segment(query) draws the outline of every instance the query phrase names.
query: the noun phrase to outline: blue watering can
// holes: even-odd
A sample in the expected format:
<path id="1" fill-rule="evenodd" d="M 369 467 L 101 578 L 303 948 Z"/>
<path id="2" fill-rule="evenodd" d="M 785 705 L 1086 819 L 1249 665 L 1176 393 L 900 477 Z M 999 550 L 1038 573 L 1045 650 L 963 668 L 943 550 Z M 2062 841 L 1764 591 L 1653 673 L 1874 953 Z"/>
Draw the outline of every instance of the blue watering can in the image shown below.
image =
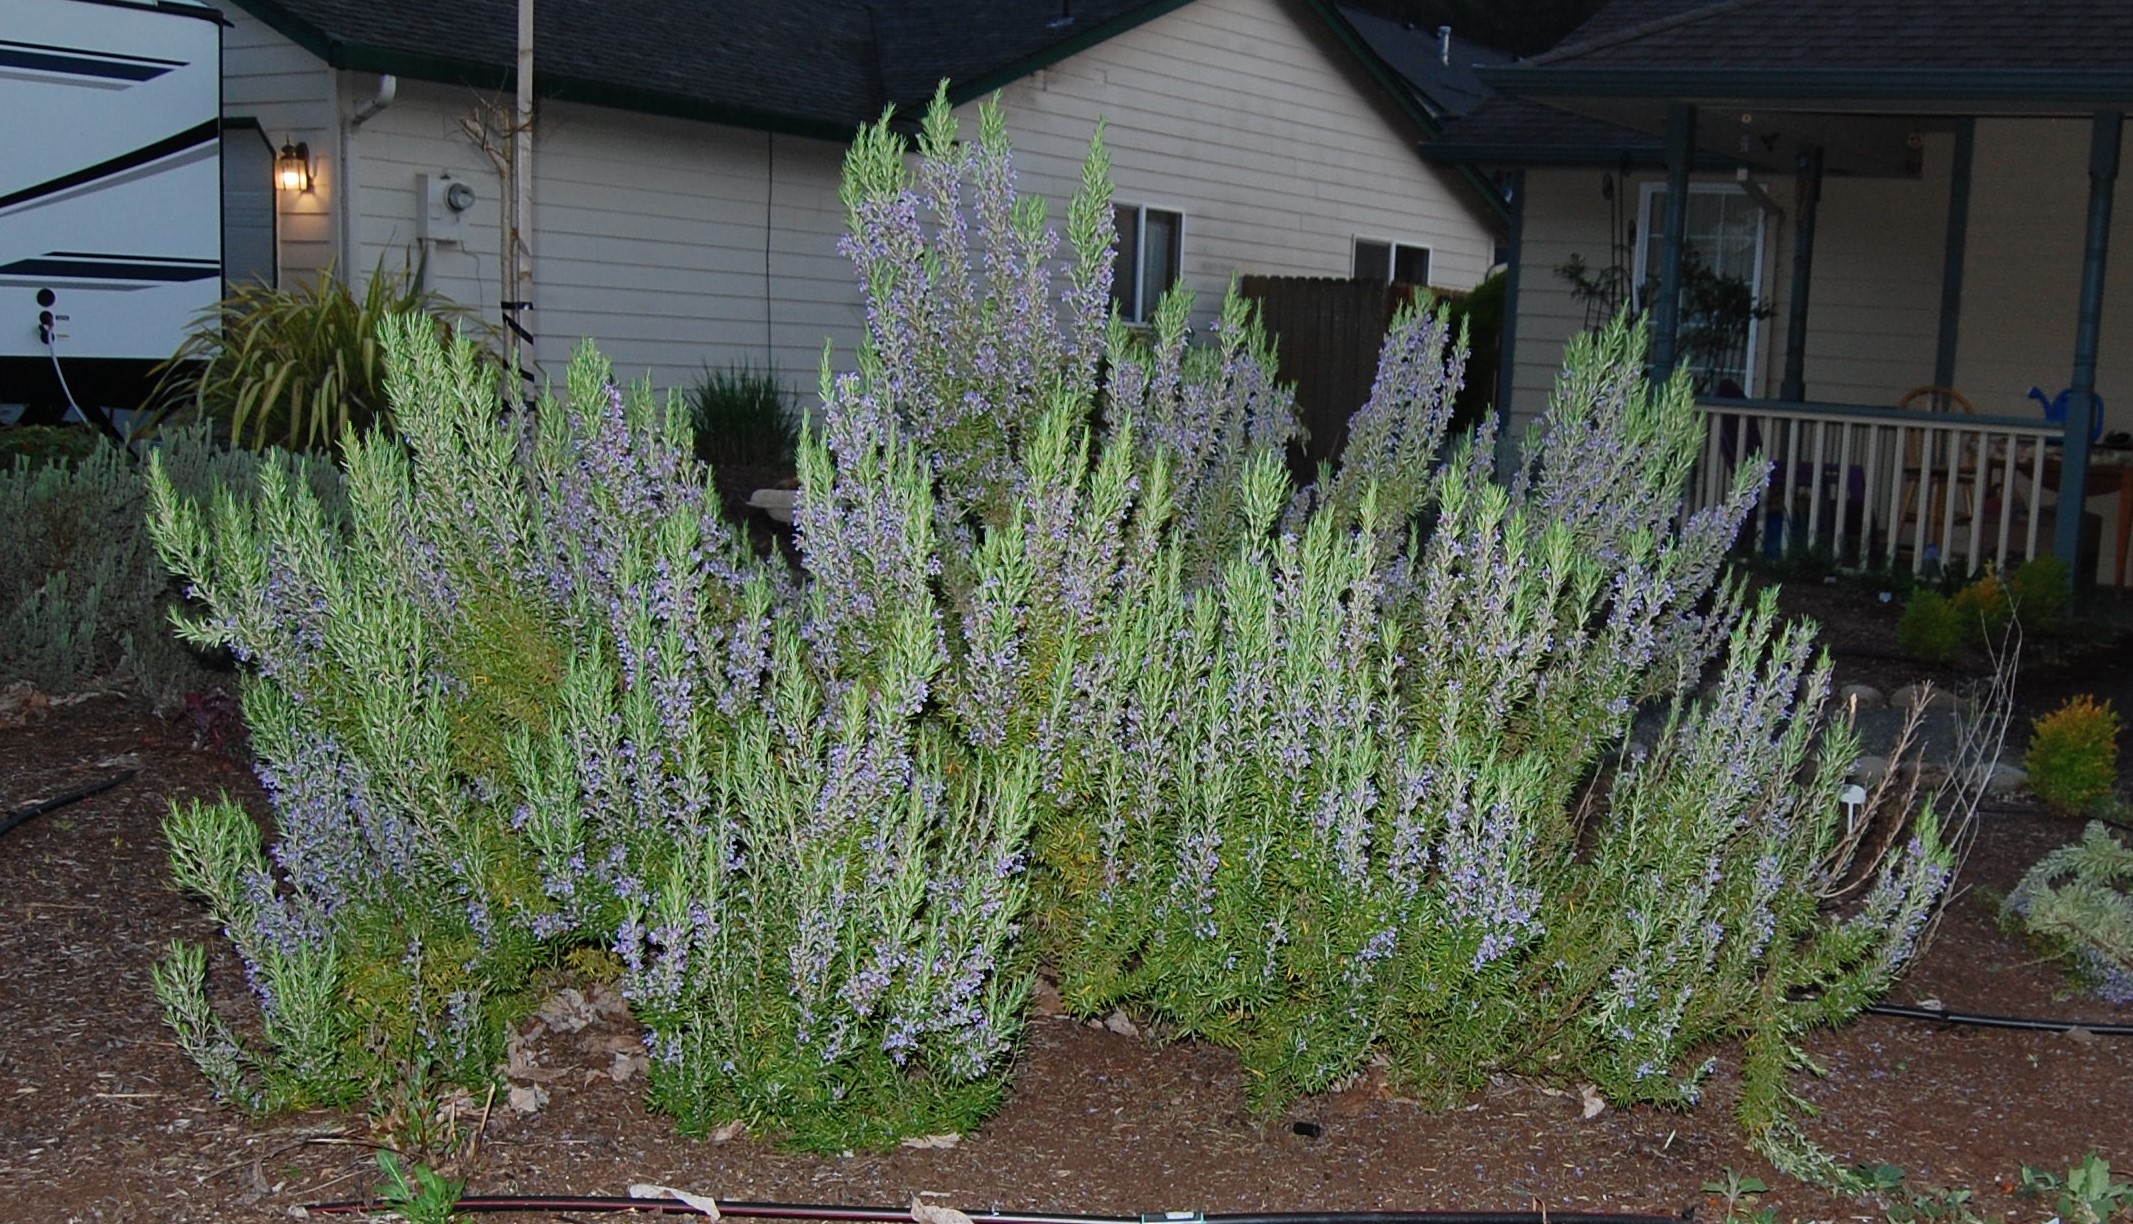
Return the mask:
<path id="1" fill-rule="evenodd" d="M 2038 386 L 2032 386 L 2027 395 L 2042 405 L 2045 418 L 2048 422 L 2063 426 L 2066 422 L 2072 388 L 2062 389 L 2056 397 L 2048 398 Z M 2100 438 L 2103 432 L 2104 402 L 2101 396 L 2092 393 L 2093 404 L 2091 438 L 2092 442 Z"/>

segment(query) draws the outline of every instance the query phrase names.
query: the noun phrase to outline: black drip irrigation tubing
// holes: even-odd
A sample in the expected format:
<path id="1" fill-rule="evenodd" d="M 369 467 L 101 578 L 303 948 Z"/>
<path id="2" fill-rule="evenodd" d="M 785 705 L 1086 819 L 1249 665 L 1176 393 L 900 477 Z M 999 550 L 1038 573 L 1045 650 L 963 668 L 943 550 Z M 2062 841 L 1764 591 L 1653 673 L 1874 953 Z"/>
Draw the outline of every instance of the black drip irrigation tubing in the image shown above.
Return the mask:
<path id="1" fill-rule="evenodd" d="M 2036 1031 L 2061 1032 L 2083 1031 L 2098 1036 L 2133 1036 L 2133 1024 L 2117 1023 L 2094 1023 L 2080 1020 L 2052 1019 L 1974 1014 L 1949 1011 L 1944 1009 L 1880 1004 L 1872 1004 L 1863 1008 L 1865 1012 L 1892 1017 L 1929 1021 L 1943 1024 Z"/>
<path id="2" fill-rule="evenodd" d="M 0 835 L 4 835 L 18 826 L 34 818 L 101 793 L 122 784 L 136 776 L 137 770 L 129 770 L 25 806 L 0 818 Z"/>
<path id="3" fill-rule="evenodd" d="M 963 1212 L 973 1224 L 1685 1224 L 1693 1219 L 1693 1208 L 1677 1216 L 1575 1212 L 1343 1212 L 1206 1214 L 1195 1212 L 1170 1212 L 1125 1216 L 989 1212 Z M 666 1215 L 709 1215 L 701 1208 L 672 1197 L 501 1195 L 466 1195 L 453 1204 L 453 1211 L 470 1214 L 546 1211 L 601 1212 L 638 1211 Z M 719 1216 L 782 1220 L 816 1220 L 847 1224 L 916 1224 L 913 1212 L 904 1208 L 791 1204 L 716 1200 Z M 308 1214 L 350 1214 L 388 1209 L 389 1205 L 363 1200 L 306 1205 Z"/>

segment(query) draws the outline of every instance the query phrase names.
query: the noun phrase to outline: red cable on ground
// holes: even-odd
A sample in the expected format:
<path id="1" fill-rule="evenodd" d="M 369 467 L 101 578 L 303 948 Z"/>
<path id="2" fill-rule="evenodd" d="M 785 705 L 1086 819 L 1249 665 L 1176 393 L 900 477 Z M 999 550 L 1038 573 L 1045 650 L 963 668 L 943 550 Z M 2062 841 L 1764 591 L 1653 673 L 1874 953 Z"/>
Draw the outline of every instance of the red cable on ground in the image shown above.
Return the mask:
<path id="1" fill-rule="evenodd" d="M 1677 1216 L 1575 1212 L 1424 1212 L 1354 1212 L 1205 1214 L 1194 1212 L 1172 1212 L 1130 1216 L 1106 1216 L 988 1212 L 964 1212 L 974 1224 L 1684 1224 L 1693 1211 Z M 470 1214 L 545 1211 L 645 1212 L 662 1215 L 700 1216 L 706 1213 L 678 1199 L 607 1196 L 465 1195 L 454 1204 L 454 1211 Z M 909 1209 L 895 1208 L 717 1201 L 719 1215 L 763 1219 L 800 1219 L 863 1224 L 917 1224 Z M 306 1205 L 308 1213 L 327 1215 L 389 1210 L 388 1205 L 363 1200 Z"/>

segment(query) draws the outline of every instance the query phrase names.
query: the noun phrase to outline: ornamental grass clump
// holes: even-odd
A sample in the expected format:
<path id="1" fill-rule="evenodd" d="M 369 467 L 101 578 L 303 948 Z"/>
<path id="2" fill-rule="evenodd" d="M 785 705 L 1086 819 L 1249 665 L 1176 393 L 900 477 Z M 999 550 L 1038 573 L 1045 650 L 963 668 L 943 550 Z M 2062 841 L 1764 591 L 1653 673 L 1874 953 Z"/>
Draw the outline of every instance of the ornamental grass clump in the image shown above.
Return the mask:
<path id="1" fill-rule="evenodd" d="M 799 447 L 798 574 L 738 549 L 689 454 L 684 408 L 620 390 L 589 350 L 573 363 L 567 397 L 498 421 L 492 377 L 417 319 L 386 329 L 399 440 L 350 437 L 345 525 L 283 478 L 205 510 L 158 486 L 157 540 L 207 609 L 186 632 L 233 648 L 253 669 L 245 698 L 280 827 L 271 855 L 227 804 L 171 820 L 180 882 L 209 898 L 261 993 L 261 1024 L 240 1038 L 205 1007 L 198 952 L 175 955 L 160 979 L 179 1036 L 230 1095 L 259 1102 L 348 1099 L 393 1067 L 466 1084 L 487 1077 L 541 967 L 582 946 L 611 950 L 648 1041 L 652 1100 L 693 1131 L 736 1120 L 824 1149 L 969 1128 L 998 1101 L 1038 955 L 1050 958 L 1077 1013 L 1125 1006 L 1240 1050 L 1261 1109 L 1336 1083 L 1381 1053 L 1403 1087 L 1449 1100 L 1501 1069 L 1597 1084 L 1616 1101 L 1693 1101 L 1718 1038 L 1745 1039 L 1743 1120 L 1786 1168 L 1831 1173 L 1790 1123 L 1801 1034 L 1855 1013 L 1917 952 L 1951 868 L 1936 818 L 1886 787 L 1847 812 L 1841 776 L 1857 751 L 1805 634 L 1718 577 L 1760 474 L 1746 464 L 1724 504 L 1677 522 L 1700 435 L 1686 379 L 1646 385 L 1642 332 L 1623 321 L 1577 342 L 1521 472 L 1496 479 L 1492 428 L 1450 436 L 1467 347 L 1440 308 L 1402 312 L 1340 468 L 1299 491 L 1282 463 L 1296 419 L 1253 311 L 1232 290 L 1202 347 L 1188 343 L 1189 295 L 1166 298 L 1145 341 L 1108 315 L 1112 216 L 1100 134 L 1059 240 L 1015 187 L 1001 115 L 986 105 L 970 142 L 938 98 L 911 152 L 886 122 L 864 131 L 847 160 L 844 195 L 868 319 L 853 371 L 822 374 L 822 403 Z M 1625 748 L 1639 706 L 1672 711 L 1648 750 Z"/>

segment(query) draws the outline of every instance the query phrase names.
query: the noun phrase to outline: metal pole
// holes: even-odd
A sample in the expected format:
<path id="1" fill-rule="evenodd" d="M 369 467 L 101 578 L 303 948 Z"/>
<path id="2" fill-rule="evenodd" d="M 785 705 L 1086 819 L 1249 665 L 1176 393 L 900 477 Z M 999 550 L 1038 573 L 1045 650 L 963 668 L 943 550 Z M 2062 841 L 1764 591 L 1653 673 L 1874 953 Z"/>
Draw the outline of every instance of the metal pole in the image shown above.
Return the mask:
<path id="1" fill-rule="evenodd" d="M 1815 232 L 1823 180 L 1824 156 L 1820 146 L 1812 146 L 1800 155 L 1800 169 L 1802 185 L 1794 243 L 1784 368 L 1779 395 L 1780 399 L 1797 402 L 1805 401 L 1804 360 Z"/>
<path id="2" fill-rule="evenodd" d="M 2078 575 L 2078 552 L 2086 492 L 2085 481 L 2094 412 L 2094 390 L 2114 190 L 2123 126 L 2122 111 L 2100 111 L 2093 116 L 2089 165 L 2090 185 L 2087 232 L 2078 312 L 2074 364 L 2064 435 L 2065 443 L 2054 548 L 2084 582 L 2092 575 Z"/>
<path id="3" fill-rule="evenodd" d="M 1680 294 L 1685 240 L 1689 175 L 1695 147 L 1695 110 L 1690 104 L 1675 102 L 1668 105 L 1665 155 L 1668 173 L 1667 199 L 1664 223 L 1659 297 L 1655 307 L 1652 366 L 1654 378 L 1664 379 L 1672 374 L 1677 361 Z"/>
<path id="4" fill-rule="evenodd" d="M 515 374 L 531 363 L 531 354 L 524 352 L 533 339 L 525 312 L 531 308 L 534 282 L 533 261 L 533 0 L 517 0 L 517 30 L 516 91 L 512 140 L 512 195 L 509 238 L 510 270 L 505 289 L 504 318 L 507 326 L 511 364 Z"/>

